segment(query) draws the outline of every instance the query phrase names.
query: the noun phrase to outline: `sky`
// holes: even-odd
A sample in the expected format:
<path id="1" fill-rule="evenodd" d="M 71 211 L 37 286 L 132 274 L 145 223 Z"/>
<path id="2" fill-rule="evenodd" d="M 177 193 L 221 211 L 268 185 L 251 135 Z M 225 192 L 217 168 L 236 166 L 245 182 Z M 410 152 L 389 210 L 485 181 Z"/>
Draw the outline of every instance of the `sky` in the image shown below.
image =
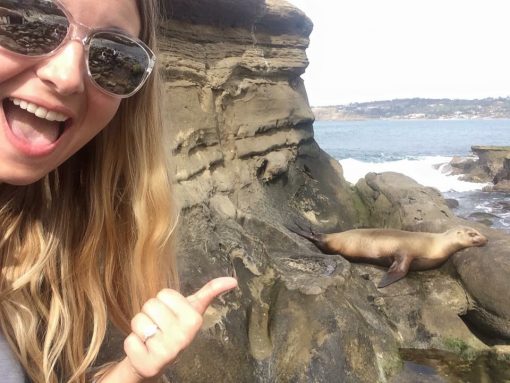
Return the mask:
<path id="1" fill-rule="evenodd" d="M 349 103 L 418 97 L 427 98 L 478 99 L 488 97 L 510 97 L 510 0 L 288 0 L 306 13 L 314 23 L 310 46 L 307 51 L 310 64 L 303 76 L 311 106 L 347 104 Z"/>

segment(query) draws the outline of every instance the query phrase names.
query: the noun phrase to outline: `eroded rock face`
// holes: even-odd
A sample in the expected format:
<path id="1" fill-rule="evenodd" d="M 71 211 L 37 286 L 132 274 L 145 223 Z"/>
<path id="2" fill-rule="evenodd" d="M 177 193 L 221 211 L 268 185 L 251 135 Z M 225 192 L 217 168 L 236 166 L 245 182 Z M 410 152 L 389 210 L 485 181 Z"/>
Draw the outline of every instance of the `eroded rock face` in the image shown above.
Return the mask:
<path id="1" fill-rule="evenodd" d="M 472 146 L 472 151 L 478 158 L 466 158 L 456 157 L 450 162 L 451 174 L 461 174 L 461 179 L 472 182 L 489 182 L 494 185 L 485 189 L 488 191 L 499 191 L 506 192 L 510 191 L 510 147 L 486 146 Z"/>
<path id="2" fill-rule="evenodd" d="M 182 208 L 179 242 L 183 292 L 192 292 L 212 277 L 236 273 L 241 289 L 228 295 L 208 312 L 205 329 L 168 373 L 173 382 L 287 382 L 332 381 L 341 377 L 377 381 L 398 368 L 398 348 L 388 323 L 378 320 L 377 308 L 356 292 L 364 280 L 352 277 L 351 265 L 340 257 L 325 257 L 285 229 L 297 220 L 328 228 L 353 227 L 366 213 L 356 194 L 342 178 L 339 164 L 321 151 L 313 139 L 313 118 L 301 77 L 308 63 L 305 55 L 311 23 L 300 11 L 283 1 L 249 2 L 173 2 L 173 19 L 163 25 L 162 55 L 167 127 L 174 133 L 170 148 L 174 158 L 175 191 Z"/>
<path id="3" fill-rule="evenodd" d="M 380 291 L 374 285 L 385 271 L 372 266 L 350 264 L 339 256 L 325 256 L 307 241 L 289 231 L 287 227 L 299 223 L 323 232 L 338 231 L 359 227 L 378 226 L 437 231 L 448 226 L 454 218 L 437 191 L 423 187 L 398 175 L 369 175 L 355 188 L 343 179 L 341 166 L 318 147 L 313 138 L 313 117 L 301 76 L 308 64 L 305 52 L 312 25 L 302 12 L 282 0 L 190 0 L 172 0 L 167 3 L 168 21 L 161 27 L 161 60 L 164 82 L 165 122 L 173 137 L 168 144 L 173 160 L 176 197 L 182 208 L 177 237 L 183 293 L 191 293 L 213 277 L 235 274 L 239 281 L 239 289 L 220 298 L 207 312 L 204 330 L 167 373 L 172 382 L 220 382 L 224 383 L 285 382 L 385 382 L 402 367 L 399 347 L 448 349 L 448 339 L 459 339 L 476 352 L 488 349 L 469 330 L 459 316 L 469 310 L 471 304 L 450 263 L 442 269 L 413 274 L 398 283 Z"/>

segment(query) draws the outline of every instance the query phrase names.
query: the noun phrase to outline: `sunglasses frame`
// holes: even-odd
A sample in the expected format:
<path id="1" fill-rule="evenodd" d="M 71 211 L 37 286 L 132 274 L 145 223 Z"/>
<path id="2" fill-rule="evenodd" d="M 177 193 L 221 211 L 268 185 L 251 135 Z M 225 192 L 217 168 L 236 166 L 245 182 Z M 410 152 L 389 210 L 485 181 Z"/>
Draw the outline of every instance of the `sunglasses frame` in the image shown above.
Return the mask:
<path id="1" fill-rule="evenodd" d="M 75 20 L 59 0 L 48 0 L 57 6 L 57 8 L 63 12 L 68 22 L 68 26 L 66 35 L 60 44 L 50 52 L 38 55 L 29 55 L 13 51 L 0 45 L 0 49 L 5 50 L 17 56 L 34 59 L 42 59 L 50 57 L 56 54 L 70 41 L 80 41 L 85 51 L 85 61 L 88 77 L 91 83 L 102 92 L 108 95 L 119 98 L 129 98 L 141 89 L 154 69 L 156 61 L 156 55 L 144 42 L 136 37 L 130 35 L 121 29 L 115 28 L 91 28 Z M 147 55 L 148 60 L 148 64 L 139 85 L 132 91 L 128 94 L 122 95 L 111 92 L 100 85 L 95 81 L 90 70 L 89 62 L 90 58 L 90 43 L 94 36 L 103 33 L 110 33 L 131 41 L 142 48 Z"/>

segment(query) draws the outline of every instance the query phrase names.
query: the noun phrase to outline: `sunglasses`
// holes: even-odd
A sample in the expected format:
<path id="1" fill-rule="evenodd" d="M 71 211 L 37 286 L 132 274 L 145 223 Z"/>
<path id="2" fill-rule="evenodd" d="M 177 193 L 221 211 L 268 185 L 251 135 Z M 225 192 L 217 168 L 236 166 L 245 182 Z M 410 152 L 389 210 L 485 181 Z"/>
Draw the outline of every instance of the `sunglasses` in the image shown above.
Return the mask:
<path id="1" fill-rule="evenodd" d="M 130 97 L 140 89 L 148 78 L 154 67 L 156 57 L 149 47 L 140 40 L 116 29 L 92 29 L 75 21 L 70 14 L 58 0 L 0 0 L 0 47 L 20 56 L 35 58 L 41 58 L 48 57 L 54 54 L 70 40 L 80 40 L 85 48 L 86 64 L 88 74 L 93 84 L 107 94 L 123 98 Z"/>

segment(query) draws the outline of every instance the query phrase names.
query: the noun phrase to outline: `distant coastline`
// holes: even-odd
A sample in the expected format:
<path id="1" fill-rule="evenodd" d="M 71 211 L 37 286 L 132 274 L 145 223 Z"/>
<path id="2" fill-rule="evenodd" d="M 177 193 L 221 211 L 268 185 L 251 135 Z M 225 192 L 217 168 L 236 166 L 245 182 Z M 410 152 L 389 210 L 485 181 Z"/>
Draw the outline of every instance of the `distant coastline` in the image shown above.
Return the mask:
<path id="1" fill-rule="evenodd" d="M 510 119 L 510 97 L 504 98 L 489 98 L 474 100 L 430 99 L 419 98 L 353 103 L 346 105 L 318 106 L 312 107 L 316 120 L 327 121 L 363 120 L 372 119 Z"/>

